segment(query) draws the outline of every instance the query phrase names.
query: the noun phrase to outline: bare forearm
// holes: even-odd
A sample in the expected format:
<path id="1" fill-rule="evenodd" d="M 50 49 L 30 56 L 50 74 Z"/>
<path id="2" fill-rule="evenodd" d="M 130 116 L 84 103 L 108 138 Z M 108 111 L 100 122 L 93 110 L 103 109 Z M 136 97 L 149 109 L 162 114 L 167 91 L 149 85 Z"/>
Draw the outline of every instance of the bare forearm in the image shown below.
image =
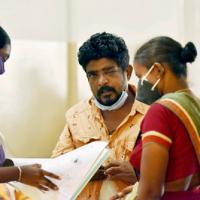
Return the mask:
<path id="1" fill-rule="evenodd" d="M 139 196 L 134 200 L 159 200 L 162 198 L 160 197 L 159 197 L 155 195 L 156 196 L 152 195 L 142 195 L 142 197 L 139 197 Z"/>
<path id="2" fill-rule="evenodd" d="M 19 171 L 17 167 L 0 167 L 0 183 L 6 183 L 12 181 L 17 181 L 19 177 Z"/>
<path id="3" fill-rule="evenodd" d="M 138 192 L 138 196 L 137 200 L 157 200 L 161 199 L 161 198 L 164 193 L 164 186 L 165 178 L 168 162 L 169 157 L 169 153 L 167 149 L 164 147 L 158 144 L 154 143 L 148 143 L 150 144 L 146 144 L 143 148 L 142 155 L 141 167 L 140 174 L 140 180 Z"/>
<path id="4" fill-rule="evenodd" d="M 142 179 L 143 180 L 140 180 L 138 191 L 138 195 L 136 199 L 137 200 L 160 200 L 164 191 L 164 187 L 161 187 L 160 184 L 156 183 L 155 182 L 150 180 L 146 183 L 146 180 Z"/>

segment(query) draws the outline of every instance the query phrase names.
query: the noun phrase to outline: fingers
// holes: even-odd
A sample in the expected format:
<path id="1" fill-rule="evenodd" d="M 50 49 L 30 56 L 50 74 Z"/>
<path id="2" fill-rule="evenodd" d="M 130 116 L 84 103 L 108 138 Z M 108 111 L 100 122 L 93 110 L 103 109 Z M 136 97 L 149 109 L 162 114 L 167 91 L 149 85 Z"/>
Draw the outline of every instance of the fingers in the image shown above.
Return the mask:
<path id="1" fill-rule="evenodd" d="M 123 174 L 117 174 L 113 175 L 108 175 L 108 179 L 111 180 L 123 180 L 124 176 L 123 178 Z"/>
<path id="2" fill-rule="evenodd" d="M 44 176 L 46 176 L 56 179 L 60 180 L 61 178 L 57 175 L 53 173 L 46 171 L 47 170 L 42 170 Z"/>
<path id="3" fill-rule="evenodd" d="M 45 177 L 44 177 L 42 181 L 41 182 L 42 185 L 47 188 L 54 190 L 58 190 L 58 188 L 52 181 Z"/>
<path id="4" fill-rule="evenodd" d="M 120 192 L 110 198 L 110 200 L 117 200 L 125 196 L 122 194 L 124 193 Z"/>
<path id="5" fill-rule="evenodd" d="M 111 167 L 105 171 L 105 175 L 113 175 L 117 174 L 121 172 L 120 167 Z"/>
<path id="6" fill-rule="evenodd" d="M 42 191 L 48 191 L 50 190 L 46 187 L 42 185 L 37 186 L 38 189 Z"/>
<path id="7" fill-rule="evenodd" d="M 58 190 L 58 188 L 55 184 L 45 177 L 39 182 L 39 183 L 36 187 L 42 191 L 49 191 L 49 189 L 56 190 Z"/>
<path id="8" fill-rule="evenodd" d="M 127 187 L 120 192 L 110 198 L 110 200 L 117 200 L 124 197 L 132 191 L 133 187 L 134 186 L 129 186 Z"/>
<path id="9" fill-rule="evenodd" d="M 120 165 L 120 162 L 118 161 L 111 161 L 106 167 L 105 165 L 105 169 L 107 169 L 111 167 L 115 167 Z"/>
<path id="10" fill-rule="evenodd" d="M 48 171 L 41 169 L 43 171 L 41 171 L 43 175 L 43 176 L 47 176 L 52 178 L 60 180 L 61 178 L 57 175 Z M 33 166 L 38 168 L 42 168 L 42 165 L 40 164 L 33 164 Z"/>
<path id="11" fill-rule="evenodd" d="M 131 192 L 132 192 L 133 186 L 128 186 L 130 187 L 126 187 L 122 192 L 125 196 L 126 195 Z"/>

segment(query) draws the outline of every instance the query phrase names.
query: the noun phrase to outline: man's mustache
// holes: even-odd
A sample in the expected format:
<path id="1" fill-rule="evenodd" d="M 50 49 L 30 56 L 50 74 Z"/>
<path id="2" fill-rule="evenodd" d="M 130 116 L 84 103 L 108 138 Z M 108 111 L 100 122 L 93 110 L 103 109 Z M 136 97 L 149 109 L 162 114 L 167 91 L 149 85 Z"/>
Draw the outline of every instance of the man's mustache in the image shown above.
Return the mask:
<path id="1" fill-rule="evenodd" d="M 99 96 L 105 92 L 115 92 L 116 94 L 116 90 L 112 87 L 108 86 L 103 86 L 98 90 L 97 95 L 99 97 L 101 97 Z"/>

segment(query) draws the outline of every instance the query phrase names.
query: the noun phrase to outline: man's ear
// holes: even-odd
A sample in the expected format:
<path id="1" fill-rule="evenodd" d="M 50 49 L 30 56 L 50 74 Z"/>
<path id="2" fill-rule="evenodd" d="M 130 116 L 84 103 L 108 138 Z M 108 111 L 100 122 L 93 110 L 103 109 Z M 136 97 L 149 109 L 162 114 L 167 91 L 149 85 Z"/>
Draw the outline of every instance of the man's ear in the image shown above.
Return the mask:
<path id="1" fill-rule="evenodd" d="M 126 68 L 127 77 L 128 82 L 129 81 L 131 77 L 133 69 L 132 65 L 128 65 L 127 70 Z"/>
<path id="2" fill-rule="evenodd" d="M 153 70 L 155 74 L 158 78 L 160 78 L 164 75 L 165 69 L 163 65 L 160 63 L 156 62 L 152 65 L 154 65 L 154 69 Z"/>

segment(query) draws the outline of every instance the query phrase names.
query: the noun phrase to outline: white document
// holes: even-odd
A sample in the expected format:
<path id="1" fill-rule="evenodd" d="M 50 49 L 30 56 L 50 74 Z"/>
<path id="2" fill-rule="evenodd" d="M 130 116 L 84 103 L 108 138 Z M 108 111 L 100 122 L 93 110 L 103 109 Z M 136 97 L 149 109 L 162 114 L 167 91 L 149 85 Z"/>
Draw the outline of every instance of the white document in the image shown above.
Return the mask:
<path id="1" fill-rule="evenodd" d="M 107 142 L 100 141 L 96 141 L 74 150 L 70 152 L 60 156 L 56 158 L 44 159 L 22 159 L 24 158 L 13 159 L 14 163 L 18 166 L 22 165 L 38 163 L 38 164 L 42 164 L 43 169 L 47 170 L 56 174 L 60 176 L 62 180 L 54 180 L 52 179 L 55 184 L 59 187 L 59 191 L 50 191 L 44 193 L 32 187 L 19 184 L 16 186 L 23 191 L 28 195 L 34 200 L 75 200 L 76 198 L 92 177 L 105 160 L 109 157 L 109 150 L 107 147 Z"/>

